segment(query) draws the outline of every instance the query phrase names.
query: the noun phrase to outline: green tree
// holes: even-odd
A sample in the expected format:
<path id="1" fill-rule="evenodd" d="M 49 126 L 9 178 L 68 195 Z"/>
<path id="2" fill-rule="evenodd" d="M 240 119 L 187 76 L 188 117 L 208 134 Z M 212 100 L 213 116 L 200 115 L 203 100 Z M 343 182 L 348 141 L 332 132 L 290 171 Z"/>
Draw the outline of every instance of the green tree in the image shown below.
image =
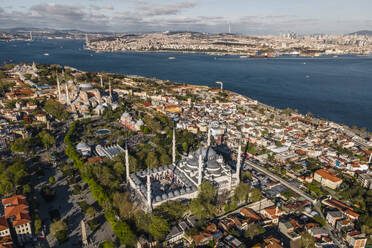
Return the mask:
<path id="1" fill-rule="evenodd" d="M 134 214 L 136 210 L 135 206 L 134 206 L 130 200 L 130 196 L 129 193 L 123 193 L 115 192 L 113 195 L 113 206 L 119 210 L 119 214 L 122 219 L 130 219 Z"/>
<path id="2" fill-rule="evenodd" d="M 146 161 L 145 161 L 148 168 L 156 168 L 159 164 L 158 157 L 157 159 L 156 153 L 151 151 L 147 155 Z"/>
<path id="3" fill-rule="evenodd" d="M 253 202 L 259 201 L 261 199 L 262 195 L 261 191 L 258 189 L 254 187 L 253 187 L 251 191 L 250 197 L 250 201 Z"/>
<path id="4" fill-rule="evenodd" d="M 236 187 L 235 192 L 235 197 L 241 202 L 247 202 L 249 198 L 249 196 L 251 192 L 251 187 L 247 184 L 245 183 L 241 183 Z"/>
<path id="5" fill-rule="evenodd" d="M 52 135 L 47 132 L 43 131 L 44 132 L 39 133 L 39 137 L 41 138 L 42 143 L 43 143 L 45 148 L 50 148 L 56 144 L 56 140 L 55 139 Z"/>
<path id="6" fill-rule="evenodd" d="M 301 238 L 301 247 L 304 248 L 314 248 L 315 246 L 315 238 L 309 233 L 305 231 L 305 232 L 302 233 Z"/>
<path id="7" fill-rule="evenodd" d="M 116 248 L 116 246 L 114 242 L 110 241 L 106 241 L 100 244 L 100 248 Z"/>
<path id="8" fill-rule="evenodd" d="M 117 222 L 113 225 L 113 229 L 117 236 L 121 244 L 123 244 L 129 247 L 135 247 L 136 243 L 136 237 L 135 235 L 128 224 L 124 222 Z"/>
<path id="9" fill-rule="evenodd" d="M 164 203 L 163 204 L 154 209 L 153 213 L 157 216 L 162 218 L 168 221 L 169 223 L 174 222 L 180 219 L 184 214 L 187 208 L 187 207 L 180 202 L 178 201 L 172 201 Z"/>
<path id="10" fill-rule="evenodd" d="M 216 190 L 214 186 L 211 183 L 207 182 L 203 182 L 200 186 L 200 191 L 198 197 L 200 199 L 203 201 L 207 202 L 211 202 L 214 198 L 216 194 Z"/>
<path id="11" fill-rule="evenodd" d="M 67 120 L 69 115 L 64 106 L 64 105 L 58 102 L 51 99 L 50 99 L 48 100 L 47 100 L 44 106 L 45 111 L 56 118 L 57 119 L 62 121 Z"/>
<path id="12" fill-rule="evenodd" d="M 40 231 L 42 226 L 42 222 L 40 218 L 39 217 L 35 218 L 34 218 L 33 222 L 35 235 L 36 233 L 37 235 Z"/>
<path id="13" fill-rule="evenodd" d="M 153 215 L 150 217 L 151 221 L 151 222 L 149 226 L 149 232 L 154 239 L 158 241 L 160 241 L 164 240 L 169 231 L 169 227 L 168 222 L 164 219 Z"/>
<path id="14" fill-rule="evenodd" d="M 126 170 L 124 165 L 122 165 L 124 164 L 120 162 L 116 162 L 113 167 L 115 172 L 119 175 L 122 176 L 124 175 Z"/>
<path id="15" fill-rule="evenodd" d="M 163 165 L 168 165 L 172 163 L 171 158 L 167 155 L 169 154 L 163 153 L 160 155 L 160 164 Z"/>
<path id="16" fill-rule="evenodd" d="M 208 219 L 212 218 L 217 211 L 216 207 L 212 204 L 208 202 L 202 201 L 201 199 L 197 198 L 196 198 L 192 200 L 189 207 L 192 214 L 194 214 L 199 219 Z"/>
<path id="17" fill-rule="evenodd" d="M 52 175 L 50 178 L 49 176 L 49 182 L 52 184 L 54 184 L 56 180 L 55 179 Z"/>
<path id="18" fill-rule="evenodd" d="M 186 142 L 183 142 L 182 145 L 182 147 L 185 153 L 188 153 L 189 146 L 188 145 Z"/>
<path id="19" fill-rule="evenodd" d="M 91 216 L 91 218 L 95 216 L 97 211 L 96 210 L 94 207 L 91 206 L 87 208 L 86 213 L 90 218 Z"/>
<path id="20" fill-rule="evenodd" d="M 257 224 L 253 223 L 254 224 L 249 224 L 244 234 L 245 239 L 246 238 L 250 238 L 251 240 L 256 236 L 263 234 L 265 231 L 265 229 L 261 226 Z"/>
<path id="21" fill-rule="evenodd" d="M 66 241 L 67 241 L 68 237 L 67 229 L 67 225 L 66 221 L 64 221 L 60 220 L 62 221 L 57 221 L 52 223 L 50 226 L 50 230 L 53 236 L 57 239 L 60 244 Z"/>
<path id="22" fill-rule="evenodd" d="M 243 181 L 248 180 L 252 180 L 252 175 L 250 171 L 243 171 L 241 174 L 241 178 Z"/>
<path id="23" fill-rule="evenodd" d="M 319 215 L 315 215 L 317 216 L 313 217 L 314 221 L 315 221 L 322 226 L 325 226 L 326 224 L 325 220 Z"/>

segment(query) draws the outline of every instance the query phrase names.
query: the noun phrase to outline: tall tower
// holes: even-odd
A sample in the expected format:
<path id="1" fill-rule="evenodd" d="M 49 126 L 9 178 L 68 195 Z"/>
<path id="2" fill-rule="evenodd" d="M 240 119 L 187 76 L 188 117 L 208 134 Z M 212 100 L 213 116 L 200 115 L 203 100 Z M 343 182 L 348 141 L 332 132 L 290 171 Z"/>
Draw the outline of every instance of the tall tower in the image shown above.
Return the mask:
<path id="1" fill-rule="evenodd" d="M 229 30 L 229 34 L 231 34 L 231 24 L 230 22 L 228 26 Z"/>
<path id="2" fill-rule="evenodd" d="M 56 73 L 57 83 L 57 88 L 59 101 L 61 101 L 61 92 L 60 83 L 57 71 Z"/>
<path id="3" fill-rule="evenodd" d="M 125 151 L 125 158 L 126 174 L 126 180 L 128 184 L 129 182 L 129 161 L 128 146 L 126 142 Z"/>
<path id="4" fill-rule="evenodd" d="M 202 182 L 202 171 L 203 165 L 202 154 L 200 154 L 199 157 L 199 161 L 198 176 L 198 186 L 200 186 Z"/>
<path id="5" fill-rule="evenodd" d="M 86 32 L 86 37 L 85 38 L 86 42 L 86 46 L 90 45 L 89 44 L 88 34 Z"/>
<path id="6" fill-rule="evenodd" d="M 210 147 L 211 145 L 211 133 L 210 126 L 208 126 L 208 133 L 207 146 Z"/>
<path id="7" fill-rule="evenodd" d="M 65 88 L 66 92 L 66 104 L 69 105 L 71 104 L 69 94 L 68 83 L 66 83 L 65 86 L 66 90 Z"/>
<path id="8" fill-rule="evenodd" d="M 84 220 L 81 220 L 81 225 L 82 237 L 82 241 L 83 245 L 87 246 L 88 245 L 88 241 L 87 237 L 86 228 Z"/>
<path id="9" fill-rule="evenodd" d="M 33 39 L 32 35 L 32 31 L 30 31 L 30 41 L 34 40 Z"/>
<path id="10" fill-rule="evenodd" d="M 103 81 L 101 73 L 100 76 L 99 74 L 100 80 L 101 88 L 103 88 Z"/>
<path id="11" fill-rule="evenodd" d="M 112 93 L 111 80 L 109 80 L 109 97 L 112 98 Z"/>
<path id="12" fill-rule="evenodd" d="M 237 180 L 237 184 L 239 184 L 240 180 L 240 176 L 241 162 L 241 141 L 239 141 L 239 144 L 237 158 L 236 170 L 236 174 L 235 176 Z"/>
<path id="13" fill-rule="evenodd" d="M 173 129 L 173 139 L 172 154 L 172 163 L 175 164 L 176 160 L 176 133 L 175 135 L 176 131 L 174 127 Z"/>
<path id="14" fill-rule="evenodd" d="M 148 169 L 147 176 L 147 199 L 148 205 L 150 208 L 150 209 L 152 208 L 151 199 L 151 183 L 149 170 Z"/>

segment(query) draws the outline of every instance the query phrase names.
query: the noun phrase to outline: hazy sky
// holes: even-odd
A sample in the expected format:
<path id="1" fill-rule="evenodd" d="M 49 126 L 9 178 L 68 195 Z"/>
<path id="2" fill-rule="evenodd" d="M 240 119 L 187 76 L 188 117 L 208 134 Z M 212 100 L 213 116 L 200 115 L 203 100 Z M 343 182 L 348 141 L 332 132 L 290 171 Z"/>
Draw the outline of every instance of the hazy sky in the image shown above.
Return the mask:
<path id="1" fill-rule="evenodd" d="M 44 27 L 62 29 L 79 29 L 89 31 L 137 32 L 150 31 L 181 30 L 212 32 L 227 32 L 229 22 L 233 32 L 252 34 L 276 34 L 289 31 L 303 33 L 347 33 L 364 29 L 372 30 L 372 0 L 223 0 L 66 0 L 62 1 L 18 0 L 0 0 L 0 28 L 21 27 Z"/>

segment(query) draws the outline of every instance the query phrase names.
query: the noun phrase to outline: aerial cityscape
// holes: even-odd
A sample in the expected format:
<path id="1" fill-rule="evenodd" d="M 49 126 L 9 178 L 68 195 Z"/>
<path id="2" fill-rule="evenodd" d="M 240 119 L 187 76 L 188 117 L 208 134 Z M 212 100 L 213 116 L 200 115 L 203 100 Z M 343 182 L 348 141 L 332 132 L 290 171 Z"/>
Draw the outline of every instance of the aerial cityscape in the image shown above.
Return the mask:
<path id="1" fill-rule="evenodd" d="M 220 3 L 163 0 L 156 4 L 147 0 L 123 2 L 83 0 L 80 5 L 67 0 L 64 4 L 45 1 L 8 3 L 0 8 L 0 174 L 0 248 L 23 247 L 140 247 L 323 248 L 333 247 L 352 248 L 372 247 L 372 30 L 372 20 L 368 19 L 372 3 L 360 0 L 359 8 L 345 0 L 339 0 L 350 12 L 342 15 L 347 22 L 337 21 L 341 13 L 326 4 L 316 13 L 314 5 L 321 2 L 278 5 L 274 0 L 269 3 L 237 1 L 237 6 Z M 282 7 L 295 8 L 297 15 L 292 16 Z"/>

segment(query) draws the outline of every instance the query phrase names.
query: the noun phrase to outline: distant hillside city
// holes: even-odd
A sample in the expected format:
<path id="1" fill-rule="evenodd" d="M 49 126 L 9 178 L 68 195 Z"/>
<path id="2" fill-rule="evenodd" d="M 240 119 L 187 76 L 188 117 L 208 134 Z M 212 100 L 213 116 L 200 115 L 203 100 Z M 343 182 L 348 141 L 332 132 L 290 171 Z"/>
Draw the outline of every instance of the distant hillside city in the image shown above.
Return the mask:
<path id="1" fill-rule="evenodd" d="M 0 32 L 0 41 L 26 40 L 29 41 L 37 39 L 77 39 L 86 41 L 86 49 L 92 50 L 98 52 L 136 51 L 179 52 L 193 52 L 217 54 L 221 55 L 232 54 L 250 57 L 274 57 L 283 55 L 296 56 L 308 56 L 313 57 L 325 55 L 330 55 L 334 56 L 343 55 L 370 55 L 372 51 L 372 31 L 360 31 L 349 34 L 341 35 L 316 34 L 310 35 L 302 35 L 291 32 L 278 35 L 249 35 L 226 33 L 217 34 L 193 32 L 174 32 L 170 31 L 159 33 L 127 33 L 93 32 L 88 33 L 77 30 L 30 29 L 16 28 L 18 29 L 11 29 Z"/>

